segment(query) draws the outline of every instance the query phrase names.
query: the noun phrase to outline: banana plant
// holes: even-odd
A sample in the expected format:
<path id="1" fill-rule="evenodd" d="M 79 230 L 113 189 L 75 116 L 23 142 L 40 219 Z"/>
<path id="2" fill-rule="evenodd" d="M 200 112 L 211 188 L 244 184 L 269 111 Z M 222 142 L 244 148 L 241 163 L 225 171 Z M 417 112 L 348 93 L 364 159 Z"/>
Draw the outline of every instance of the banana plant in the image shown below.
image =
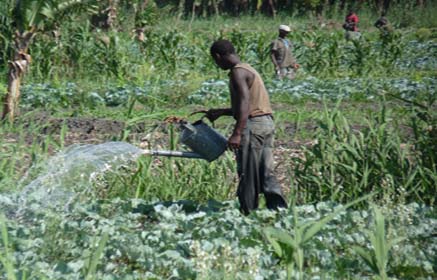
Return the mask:
<path id="1" fill-rule="evenodd" d="M 56 24 L 73 12 L 74 13 L 80 13 L 85 6 L 84 4 L 92 1 L 90 0 L 6 0 L 0 12 L 0 19 L 7 24 L 2 26 L 2 29 L 6 30 L 5 34 L 9 37 L 2 40 L 9 44 L 11 51 L 11 58 L 8 63 L 9 67 L 8 74 L 8 83 L 7 92 L 4 98 L 3 110 L 1 118 L 3 120 L 7 118 L 12 122 L 18 114 L 18 106 L 20 95 L 20 89 L 21 81 L 32 60 L 28 50 L 31 43 L 36 34 L 45 31 L 53 29 Z"/>

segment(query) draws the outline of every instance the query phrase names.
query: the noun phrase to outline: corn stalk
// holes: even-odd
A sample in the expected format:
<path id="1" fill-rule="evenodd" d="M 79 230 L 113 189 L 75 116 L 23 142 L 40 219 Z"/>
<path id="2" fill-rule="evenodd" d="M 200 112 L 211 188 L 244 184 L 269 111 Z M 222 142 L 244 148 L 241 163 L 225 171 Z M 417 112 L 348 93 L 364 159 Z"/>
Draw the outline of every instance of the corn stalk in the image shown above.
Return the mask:
<path id="1" fill-rule="evenodd" d="M 387 269 L 389 258 L 390 249 L 397 243 L 403 239 L 388 240 L 386 235 L 385 224 L 385 220 L 381 210 L 375 206 L 373 207 L 374 213 L 374 227 L 373 231 L 369 231 L 368 234 L 373 250 L 368 249 L 363 247 L 354 246 L 353 248 L 355 252 L 359 255 L 372 270 L 376 274 L 378 274 L 380 280 L 384 280 L 389 279 L 387 273 Z"/>
<path id="2" fill-rule="evenodd" d="M 263 232 L 266 239 L 271 246 L 278 257 L 282 259 L 285 263 L 287 271 L 287 279 L 291 279 L 293 274 L 295 274 L 295 269 L 298 268 L 298 279 L 304 279 L 304 274 L 303 270 L 304 262 L 304 251 L 306 244 L 326 226 L 332 220 L 343 211 L 356 204 L 372 197 L 375 193 L 371 193 L 355 200 L 343 206 L 336 209 L 336 210 L 317 221 L 313 221 L 305 223 L 304 224 L 298 221 L 298 214 L 295 205 L 293 205 L 294 228 L 293 232 L 289 232 L 283 229 L 271 227 L 266 228 Z"/>
<path id="3" fill-rule="evenodd" d="M 7 279 L 10 280 L 16 280 L 14 261 L 13 257 L 9 251 L 8 233 L 7 229 L 6 220 L 4 214 L 0 215 L 0 226 L 1 240 L 4 248 L 0 254 L 0 264 L 4 267 L 2 268 L 6 271 Z"/>

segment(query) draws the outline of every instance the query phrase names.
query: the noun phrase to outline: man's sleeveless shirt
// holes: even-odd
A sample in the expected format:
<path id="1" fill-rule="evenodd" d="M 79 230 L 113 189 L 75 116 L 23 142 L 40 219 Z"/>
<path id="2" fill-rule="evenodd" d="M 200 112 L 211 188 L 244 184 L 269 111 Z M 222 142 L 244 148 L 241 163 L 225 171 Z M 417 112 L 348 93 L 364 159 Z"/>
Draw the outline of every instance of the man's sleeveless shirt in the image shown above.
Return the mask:
<path id="1" fill-rule="evenodd" d="M 269 99 L 269 96 L 262 79 L 258 72 L 252 67 L 248 64 L 244 63 L 240 63 L 236 65 L 235 64 L 234 68 L 242 68 L 247 70 L 252 73 L 255 77 L 253 82 L 249 89 L 249 117 L 253 117 L 263 115 L 272 114 L 272 111 Z M 232 108 L 236 105 L 232 104 Z"/>

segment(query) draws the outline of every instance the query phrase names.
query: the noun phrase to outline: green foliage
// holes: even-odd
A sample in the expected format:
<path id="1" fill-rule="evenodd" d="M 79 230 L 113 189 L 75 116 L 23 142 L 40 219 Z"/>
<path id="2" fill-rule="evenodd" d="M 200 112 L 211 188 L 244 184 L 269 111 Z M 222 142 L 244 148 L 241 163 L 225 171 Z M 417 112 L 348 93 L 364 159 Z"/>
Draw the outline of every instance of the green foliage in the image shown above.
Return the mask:
<path id="1" fill-rule="evenodd" d="M 424 42 L 422 41 L 426 41 L 430 39 L 432 35 L 432 32 L 427 28 L 421 28 L 416 30 L 415 35 L 419 41 Z"/>
<path id="2" fill-rule="evenodd" d="M 96 278 L 96 274 L 98 262 L 101 257 L 104 250 L 106 244 L 109 239 L 109 237 L 108 233 L 104 233 L 97 245 L 96 247 L 97 247 L 95 252 L 92 256 L 91 255 L 87 264 L 85 264 L 86 270 L 86 275 L 85 279 L 87 280 L 91 280 Z"/>
<path id="3" fill-rule="evenodd" d="M 373 231 L 367 231 L 368 236 L 373 250 L 369 250 L 365 248 L 356 246 L 352 248 L 357 254 L 361 256 L 367 265 L 372 269 L 374 273 L 378 275 L 380 280 L 388 279 L 387 269 L 390 255 L 390 251 L 393 246 L 402 240 L 401 237 L 393 240 L 387 240 L 387 237 L 385 228 L 386 226 L 384 217 L 379 208 L 373 205 L 374 216 L 374 220 Z"/>
<path id="4" fill-rule="evenodd" d="M 160 12 L 157 7 L 155 3 L 152 1 L 152 3 L 148 3 L 142 10 L 141 5 L 143 4 L 139 4 L 135 5 L 135 26 L 137 27 L 152 26 L 158 23 L 159 17 Z"/>
<path id="5" fill-rule="evenodd" d="M 9 245 L 10 247 L 8 240 L 8 231 L 6 223 L 6 219 L 3 214 L 1 215 L 0 216 L 0 225 L 2 246 L 3 248 L 2 253 L 0 253 L 0 263 L 3 267 L 6 273 L 7 279 L 9 280 L 13 280 L 17 279 L 15 273 L 13 258 L 10 254 L 9 251 L 10 250 Z"/>
<path id="6" fill-rule="evenodd" d="M 420 190 L 425 193 L 429 193 L 430 202 L 436 201 L 432 194 L 437 191 L 436 187 L 437 161 L 437 116 L 435 112 L 435 105 L 437 98 L 436 92 L 431 90 L 421 94 L 417 94 L 415 98 L 411 100 L 405 98 L 398 94 L 390 94 L 390 96 L 399 100 L 410 106 L 405 109 L 410 112 L 410 117 L 409 124 L 413 132 L 414 140 L 412 144 L 414 147 L 416 157 L 415 159 L 421 168 L 418 171 L 418 176 L 422 182 L 421 181 L 420 187 L 426 187 Z"/>
<path id="7" fill-rule="evenodd" d="M 13 35 L 12 22 L 11 14 L 13 9 L 13 0 L 9 0 L 7 1 L 2 1 L 0 4 L 0 61 L 0 65 L 6 65 L 7 62 L 12 52 L 12 48 L 11 43 Z"/>
<path id="8" fill-rule="evenodd" d="M 193 28 L 186 22 L 174 22 L 168 20 L 153 27 L 144 28 L 144 42 L 134 40 L 131 30 L 136 26 L 123 23 L 123 30 L 104 32 L 100 30 L 93 30 L 85 16 L 80 17 L 66 14 L 67 19 L 60 24 L 56 23 L 49 31 L 55 29 L 53 33 L 47 32 L 36 37 L 34 43 L 30 48 L 33 59 L 29 80 L 38 81 L 63 77 L 75 80 L 97 79 L 103 81 L 115 78 L 125 82 L 146 80 L 158 74 L 164 79 L 171 79 L 175 77 L 189 75 L 213 77 L 217 78 L 218 71 L 209 54 L 209 47 L 214 39 L 225 38 L 232 41 L 243 60 L 253 65 L 266 77 L 273 76 L 272 64 L 270 60 L 269 45 L 276 35 L 274 30 L 265 27 L 277 22 L 265 20 L 257 30 L 247 29 L 257 25 L 249 20 L 233 25 L 222 20 L 198 22 L 193 33 L 187 33 L 183 30 Z M 343 39 L 342 30 L 324 30 L 320 27 L 315 28 L 296 24 L 299 31 L 290 33 L 290 38 L 294 45 L 294 53 L 301 68 L 297 74 L 304 77 L 309 74 L 325 78 L 366 75 L 375 76 L 388 73 L 392 75 L 409 75 L 416 67 L 414 61 L 423 61 L 428 71 L 435 66 L 435 59 L 428 55 L 431 42 L 421 43 L 408 42 L 409 36 L 403 32 L 396 32 L 384 39 L 377 38 L 371 33 L 365 32 L 360 40 L 349 42 Z M 209 25 L 215 25 L 212 32 L 204 30 Z M 3 46 L 7 50 L 10 46 L 10 38 L 8 44 Z M 2 63 L 3 71 L 7 70 Z M 171 29 L 167 26 L 176 26 Z"/>
<path id="9" fill-rule="evenodd" d="M 53 27 L 56 23 L 60 23 L 64 16 L 73 11 L 82 12 L 88 1 L 86 0 L 53 0 L 49 1 L 33 0 L 24 0 L 15 2 L 13 8 L 12 17 L 19 31 L 24 31 L 30 29 L 32 26 L 42 30 Z"/>
<path id="10" fill-rule="evenodd" d="M 434 196 L 429 194 L 427 190 L 435 189 L 436 183 L 434 175 L 431 179 L 420 174 L 424 173 L 428 174 L 428 167 L 421 162 L 420 158 L 412 158 L 412 154 L 408 151 L 407 146 L 402 147 L 400 135 L 394 132 L 387 122 L 390 117 L 390 113 L 383 103 L 379 114 L 371 115 L 364 129 L 355 132 L 348 121 L 337 108 L 330 109 L 325 105 L 323 116 L 319 121 L 319 131 L 316 136 L 317 143 L 305 151 L 305 160 L 298 159 L 295 171 L 295 176 L 299 189 L 305 190 L 306 201 L 312 201 L 322 199 L 331 199 L 345 201 L 359 197 L 368 192 L 378 191 L 387 196 L 393 196 L 392 199 L 400 198 L 409 200 L 422 199 L 428 202 L 434 201 Z"/>
<path id="11" fill-rule="evenodd" d="M 353 48 L 350 50 L 352 58 L 350 64 L 350 66 L 356 76 L 368 75 L 371 68 L 369 64 L 373 62 L 373 59 L 371 59 L 371 46 L 369 42 L 363 38 L 355 39 L 350 41 L 353 43 Z"/>
<path id="12" fill-rule="evenodd" d="M 132 41 L 128 34 L 119 32 L 95 33 L 89 31 L 89 26 L 70 25 L 60 30 L 61 36 L 57 43 L 50 35 L 38 37 L 30 48 L 35 57 L 30 73 L 31 77 L 38 80 L 63 76 L 72 79 L 89 79 L 93 77 L 103 81 L 114 78 L 124 81 L 143 81 L 158 75 L 163 79 L 173 79 L 179 76 L 217 76 L 217 69 L 209 54 L 209 48 L 212 41 L 209 34 L 201 33 L 195 35 L 174 31 L 164 33 L 153 30 L 146 30 L 144 42 Z M 426 55 L 431 43 L 421 44 L 407 41 L 399 32 L 382 40 L 382 44 L 369 36 L 349 42 L 342 39 L 342 32 L 337 32 L 329 34 L 324 32 L 304 32 L 300 34 L 295 34 L 291 39 L 295 47 L 294 52 L 301 67 L 297 74 L 304 77 L 310 74 L 323 78 L 366 75 L 371 76 L 379 76 L 382 72 L 392 75 L 408 75 L 416 66 L 415 61 L 422 61 L 426 70 L 431 69 L 435 66 L 435 59 Z M 261 32 L 251 33 L 236 29 L 218 33 L 216 38 L 225 38 L 232 41 L 243 60 L 253 65 L 266 77 L 271 77 L 273 72 L 269 46 L 274 34 L 270 32 Z M 51 57 L 47 61 L 38 57 Z"/>
<path id="13" fill-rule="evenodd" d="M 266 279 L 287 279 L 286 269 L 279 261 L 278 256 L 272 253 L 274 249 L 271 244 L 265 242 L 266 228 L 282 229 L 289 236 L 294 232 L 296 212 L 300 228 L 305 226 L 308 237 L 312 235 L 304 244 L 302 275 L 293 274 L 292 279 L 330 276 L 336 279 L 357 279 L 368 277 L 370 273 L 365 262 L 352 250 L 346 249 L 354 246 L 373 248 L 366 236 L 372 211 L 361 211 L 345 210 L 344 206 L 321 202 L 314 205 L 302 205 L 291 211 L 272 212 L 264 209 L 254 212 L 248 217 L 242 216 L 233 201 L 222 203 L 214 201 L 202 205 L 189 201 L 148 203 L 142 200 L 95 200 L 89 197 L 66 209 L 62 208 L 39 207 L 34 203 L 31 209 L 26 208 L 24 218 L 7 220 L 9 253 L 15 257 L 14 269 L 27 271 L 27 279 L 84 278 L 93 275 L 98 278 L 167 279 L 171 277 L 183 279 L 254 279 L 262 277 Z M 400 237 L 406 237 L 401 246 L 391 246 L 391 258 L 387 266 L 390 276 L 402 279 L 424 279 L 435 277 L 435 267 L 431 264 L 434 254 L 435 238 L 431 237 L 437 226 L 432 222 L 436 217 L 435 209 L 413 204 L 398 208 L 384 208 L 385 220 L 395 228 L 390 240 Z M 309 229 L 333 213 L 337 213 L 330 221 L 317 229 L 317 235 L 310 234 Z M 407 266 L 416 271 L 412 276 L 402 276 Z M 97 263 L 95 273 L 90 275 L 89 265 L 91 260 Z M 0 242 L 0 254 L 4 253 L 4 243 Z M 1 276 L 6 276 L 0 264 Z M 13 205 L 7 204 L 12 212 Z M 0 196 L 3 202 L 6 196 Z"/>
<path id="14" fill-rule="evenodd" d="M 143 157 L 138 160 L 136 167 L 130 168 L 123 166 L 117 171 L 101 175 L 94 183 L 94 188 L 102 191 L 97 191 L 102 198 L 115 197 L 123 197 L 125 198 L 134 197 L 143 199 L 147 201 L 158 201 L 193 200 L 201 202 L 205 202 L 212 199 L 225 200 L 232 198 L 234 194 L 236 178 L 233 177 L 236 172 L 236 167 L 231 155 L 226 155 L 216 162 L 210 163 L 187 159 L 164 159 L 166 158 L 155 159 L 148 157 Z M 173 144 L 174 146 L 169 149 L 175 149 L 177 145 Z M 172 146 L 172 140 L 168 143 Z"/>
<path id="15" fill-rule="evenodd" d="M 271 245 L 278 256 L 285 261 L 287 269 L 287 279 L 292 279 L 293 274 L 296 266 L 298 269 L 298 279 L 303 279 L 304 251 L 306 244 L 310 242 L 313 237 L 317 234 L 331 221 L 341 212 L 355 204 L 371 197 L 373 195 L 370 194 L 347 204 L 342 207 L 337 208 L 335 211 L 316 221 L 312 221 L 304 223 L 298 223 L 298 214 L 295 205 L 293 205 L 293 233 L 291 234 L 284 230 L 272 227 L 265 229 L 265 234 L 266 238 Z"/>
<path id="16" fill-rule="evenodd" d="M 435 91 L 435 43 L 425 38 L 423 42 L 411 41 L 416 33 L 402 30 L 382 39 L 367 29 L 360 40 L 346 42 L 341 31 L 318 26 L 294 18 L 244 18 L 236 22 L 223 18 L 187 21 L 157 18 L 159 10 L 152 5 L 143 10 L 121 0 L 118 29 L 106 32 L 93 30 L 86 15 L 78 16 L 61 9 L 58 2 L 34 1 L 29 7 L 42 9 L 23 25 L 39 22 L 42 29 L 59 31 L 60 37 L 48 32 L 40 33 L 30 48 L 33 60 L 22 94 L 24 116 L 12 125 L 7 123 L 0 125 L 0 209 L 9 219 L 0 218 L 0 278 L 19 279 L 107 279 L 117 278 L 148 279 L 276 279 L 296 278 L 363 279 L 373 273 L 384 279 L 389 276 L 401 279 L 428 279 L 436 277 L 435 256 L 435 195 L 437 191 Z M 103 168 L 89 178 L 85 176 L 90 167 L 78 161 L 81 172 L 58 177 L 59 186 L 81 185 L 80 192 L 73 187 L 67 202 L 56 200 L 57 188 L 52 188 L 54 201 L 26 201 L 18 191 L 30 180 L 42 174 L 38 164 L 75 141 L 94 141 L 123 140 L 138 146 L 145 138 L 150 148 L 179 150 L 174 127 L 160 125 L 161 120 L 168 115 L 187 115 L 194 107 L 227 106 L 229 97 L 226 73 L 216 67 L 209 53 L 210 44 L 219 37 L 232 40 L 243 59 L 259 70 L 272 97 L 279 140 L 278 157 L 283 160 L 278 166 L 278 174 L 283 181 L 292 183 L 284 189 L 290 198 L 302 204 L 278 213 L 260 209 L 247 217 L 240 215 L 234 196 L 237 179 L 233 155 L 229 152 L 213 163 L 196 160 L 141 157 L 134 163 L 118 165 L 114 170 Z M 268 45 L 277 34 L 273 27 L 288 21 L 296 30 L 289 35 L 295 47 L 294 52 L 301 66 L 296 81 L 274 80 Z M 102 135 L 70 131 L 67 120 L 77 121 L 90 116 L 110 119 L 124 124 L 120 132 Z M 0 12 L 1 73 L 5 72 L 11 48 L 11 2 L 1 1 Z M 384 207 L 371 213 L 362 202 L 354 211 L 346 209 L 349 202 L 373 191 L 377 193 L 373 200 Z M 196 1 L 195 14 L 215 14 L 214 6 L 221 8 L 224 1 Z M 298 160 L 288 154 L 291 145 L 299 153 L 303 141 L 313 137 L 314 118 L 317 125 L 314 145 L 306 148 Z M 297 9 L 319 9 L 321 1 L 293 1 L 287 12 L 297 13 Z M 134 41 L 129 33 L 132 27 L 155 24 L 146 28 L 144 42 Z M 53 122 L 41 120 L 38 114 L 65 119 L 54 132 Z M 220 119 L 217 126 L 228 135 L 232 124 Z M 95 9 L 107 5 L 103 2 L 82 9 Z M 402 21 L 419 17 L 413 10 Z M 178 1 L 178 7 L 184 3 L 192 11 L 191 1 Z M 292 171 L 288 179 L 283 172 L 284 166 Z M 400 237 L 404 240 L 401 247 L 395 244 Z"/>

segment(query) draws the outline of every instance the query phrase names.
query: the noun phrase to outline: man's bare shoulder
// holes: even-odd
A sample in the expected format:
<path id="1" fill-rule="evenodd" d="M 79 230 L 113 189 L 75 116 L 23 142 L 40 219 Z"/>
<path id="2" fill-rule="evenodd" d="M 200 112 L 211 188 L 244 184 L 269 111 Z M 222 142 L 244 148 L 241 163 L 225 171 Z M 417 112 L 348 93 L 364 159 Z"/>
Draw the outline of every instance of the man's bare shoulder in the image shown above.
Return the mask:
<path id="1" fill-rule="evenodd" d="M 254 74 L 250 71 L 249 70 L 242 67 L 234 67 L 231 71 L 230 76 L 232 80 L 245 80 L 248 78 L 253 78 Z"/>

